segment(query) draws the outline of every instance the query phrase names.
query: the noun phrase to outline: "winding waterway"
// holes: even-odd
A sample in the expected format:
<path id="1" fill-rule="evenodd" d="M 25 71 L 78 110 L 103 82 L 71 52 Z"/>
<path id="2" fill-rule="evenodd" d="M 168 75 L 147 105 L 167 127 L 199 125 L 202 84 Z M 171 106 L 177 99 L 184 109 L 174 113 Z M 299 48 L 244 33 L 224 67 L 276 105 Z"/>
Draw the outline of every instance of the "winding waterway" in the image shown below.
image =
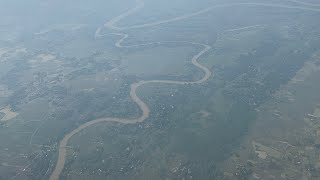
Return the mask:
<path id="1" fill-rule="evenodd" d="M 58 180 L 60 175 L 64 169 L 67 153 L 67 145 L 69 141 L 74 135 L 78 133 L 84 129 L 89 127 L 95 124 L 106 122 L 113 122 L 125 124 L 133 124 L 137 123 L 142 122 L 148 118 L 150 113 L 150 109 L 146 103 L 138 97 L 137 93 L 137 89 L 144 85 L 152 83 L 163 84 L 176 84 L 181 85 L 196 84 L 200 84 L 205 82 L 212 76 L 212 72 L 206 67 L 198 62 L 199 58 L 210 50 L 212 47 L 208 45 L 196 42 L 178 41 L 154 42 L 142 44 L 130 45 L 122 45 L 123 41 L 127 39 L 129 35 L 124 33 L 115 33 L 113 35 L 122 36 L 115 44 L 116 47 L 121 48 L 128 48 L 133 47 L 146 46 L 154 44 L 162 44 L 175 42 L 189 44 L 196 46 L 200 46 L 203 48 L 200 52 L 193 56 L 191 60 L 192 64 L 201 70 L 204 74 L 202 78 L 198 80 L 194 81 L 183 81 L 161 80 L 155 80 L 141 81 L 131 84 L 130 96 L 132 100 L 138 105 L 142 112 L 141 116 L 137 118 L 114 118 L 110 117 L 95 119 L 81 125 L 77 128 L 65 135 L 63 139 L 59 142 L 58 158 L 56 165 L 50 177 L 50 180 Z M 318 9 L 319 5 L 315 5 L 308 3 L 303 3 L 302 1 L 292 0 L 288 0 L 288 1 L 303 5 L 307 5 L 310 7 L 304 7 L 280 4 L 256 3 L 235 3 L 215 5 L 198 11 L 193 13 L 180 16 L 169 19 L 161 20 L 153 22 L 138 25 L 134 25 L 125 27 L 120 27 L 116 26 L 116 23 L 143 8 L 144 4 L 142 0 L 136 0 L 137 5 L 129 10 L 105 23 L 104 27 L 107 28 L 118 31 L 121 31 L 129 29 L 133 29 L 150 27 L 167 23 L 170 23 L 189 18 L 208 12 L 216 8 L 230 7 L 237 6 L 256 6 L 280 8 L 294 9 L 310 11 L 320 12 L 320 9 Z M 101 28 L 96 30 L 95 37 L 97 38 L 104 36 L 100 34 Z"/>

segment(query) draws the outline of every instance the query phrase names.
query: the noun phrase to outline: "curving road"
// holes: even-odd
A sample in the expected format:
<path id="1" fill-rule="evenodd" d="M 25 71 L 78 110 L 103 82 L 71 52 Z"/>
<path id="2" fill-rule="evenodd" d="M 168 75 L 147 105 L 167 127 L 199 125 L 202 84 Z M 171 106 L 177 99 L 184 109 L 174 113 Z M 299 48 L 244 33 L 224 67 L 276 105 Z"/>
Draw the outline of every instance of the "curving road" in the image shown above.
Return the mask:
<path id="1" fill-rule="evenodd" d="M 204 44 L 194 42 L 180 41 L 153 42 L 149 43 L 133 45 L 122 45 L 123 41 L 127 39 L 129 35 L 122 33 L 112 33 L 115 35 L 122 36 L 115 44 L 116 47 L 121 48 L 130 48 L 135 47 L 169 43 L 175 42 L 180 43 L 184 43 L 203 47 L 203 49 L 191 59 L 192 64 L 204 72 L 204 76 L 200 79 L 195 81 L 183 81 L 161 80 L 157 80 L 141 81 L 131 84 L 130 96 L 133 101 L 137 104 L 142 111 L 142 113 L 140 117 L 132 119 L 128 118 L 113 118 L 109 117 L 105 118 L 101 118 L 90 121 L 80 126 L 64 136 L 64 138 L 60 141 L 58 153 L 58 159 L 55 167 L 50 177 L 50 180 L 58 180 L 60 175 L 63 171 L 66 159 L 67 151 L 67 145 L 70 138 L 84 129 L 98 123 L 109 122 L 114 122 L 126 124 L 133 124 L 144 121 L 149 117 L 150 111 L 148 105 L 137 96 L 137 89 L 143 85 L 152 83 L 167 84 L 176 84 L 181 85 L 196 84 L 200 84 L 206 81 L 212 76 L 212 72 L 206 67 L 198 62 L 200 57 L 211 49 L 211 46 Z M 124 27 L 119 27 L 115 25 L 116 23 L 141 9 L 144 7 L 144 3 L 140 0 L 136 0 L 137 4 L 135 7 L 114 18 L 107 22 L 104 26 L 110 29 L 115 30 L 122 30 L 142 28 L 150 27 L 167 23 L 169 23 L 185 19 L 208 12 L 216 8 L 239 6 L 255 6 L 272 7 L 281 8 L 298 9 L 303 10 L 320 12 L 320 9 L 314 8 L 319 6 L 316 5 L 295 0 L 287 0 L 289 1 L 301 4 L 311 6 L 309 7 L 303 7 L 279 4 L 257 3 L 235 3 L 216 5 L 203 9 L 193 13 L 180 16 L 169 19 L 148 23 L 143 24 Z M 101 28 L 96 30 L 95 36 L 96 38 L 104 36 L 100 34 Z"/>

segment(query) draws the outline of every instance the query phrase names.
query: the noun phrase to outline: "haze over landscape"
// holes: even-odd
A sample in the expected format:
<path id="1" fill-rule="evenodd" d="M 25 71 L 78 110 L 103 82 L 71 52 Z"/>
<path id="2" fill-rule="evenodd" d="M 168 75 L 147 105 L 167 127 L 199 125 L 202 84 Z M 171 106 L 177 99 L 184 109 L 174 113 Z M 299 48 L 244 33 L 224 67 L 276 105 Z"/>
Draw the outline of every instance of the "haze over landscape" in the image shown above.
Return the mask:
<path id="1" fill-rule="evenodd" d="M 0 0 L 0 179 L 33 180 L 129 179 L 164 180 L 217 179 L 226 180 L 285 179 L 320 180 L 320 20 L 320 3 L 316 0 L 145 0 L 96 0 L 92 1 L 34 0 L 25 1 L 13 0 Z"/>

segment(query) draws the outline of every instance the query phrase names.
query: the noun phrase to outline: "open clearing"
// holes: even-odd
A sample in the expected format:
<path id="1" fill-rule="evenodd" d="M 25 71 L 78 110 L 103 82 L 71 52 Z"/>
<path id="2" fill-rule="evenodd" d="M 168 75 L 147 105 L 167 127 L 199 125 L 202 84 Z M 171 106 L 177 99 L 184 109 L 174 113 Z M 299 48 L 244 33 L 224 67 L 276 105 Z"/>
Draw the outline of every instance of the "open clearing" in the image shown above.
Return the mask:
<path id="1" fill-rule="evenodd" d="M 19 113 L 13 112 L 11 109 L 11 107 L 7 106 L 6 107 L 0 110 L 0 112 L 5 114 L 1 120 L 0 121 L 4 122 L 7 121 L 8 121 L 16 117 Z"/>

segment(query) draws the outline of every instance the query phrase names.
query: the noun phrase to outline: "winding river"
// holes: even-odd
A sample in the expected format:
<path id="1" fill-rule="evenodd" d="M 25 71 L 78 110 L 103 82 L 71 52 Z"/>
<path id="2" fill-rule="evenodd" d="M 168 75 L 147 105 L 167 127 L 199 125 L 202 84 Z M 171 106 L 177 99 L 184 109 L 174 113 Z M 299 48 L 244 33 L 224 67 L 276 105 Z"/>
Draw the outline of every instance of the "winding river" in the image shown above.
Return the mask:
<path id="1" fill-rule="evenodd" d="M 130 96 L 133 101 L 138 105 L 142 112 L 141 116 L 137 118 L 115 118 L 109 117 L 96 119 L 88 122 L 81 125 L 77 128 L 65 135 L 59 144 L 58 154 L 58 158 L 54 169 L 50 177 L 50 180 L 58 180 L 60 175 L 63 171 L 66 159 L 67 153 L 67 146 L 68 142 L 74 135 L 78 133 L 84 129 L 89 127 L 95 124 L 106 122 L 113 122 L 125 124 L 133 124 L 137 123 L 142 122 L 148 118 L 150 113 L 150 110 L 147 104 L 137 96 L 137 89 L 142 86 L 146 84 L 154 83 L 163 84 L 176 84 L 181 85 L 200 84 L 205 82 L 212 76 L 212 72 L 206 67 L 198 62 L 199 58 L 204 54 L 208 52 L 212 47 L 208 45 L 196 42 L 178 41 L 154 42 L 142 44 L 132 45 L 122 45 L 123 41 L 127 39 L 129 35 L 122 33 L 115 33 L 113 35 L 122 36 L 115 44 L 116 47 L 121 48 L 126 48 L 142 46 L 146 46 L 154 44 L 162 44 L 175 42 L 180 43 L 190 44 L 196 46 L 201 46 L 203 49 L 197 54 L 193 56 L 191 60 L 192 64 L 205 73 L 202 78 L 198 80 L 194 81 L 183 81 L 161 80 L 155 80 L 141 81 L 131 84 Z M 215 5 L 198 11 L 193 13 L 180 16 L 169 19 L 156 21 L 154 22 L 124 27 L 119 27 L 115 25 L 116 23 L 141 9 L 145 6 L 142 0 L 136 0 L 137 5 L 129 10 L 105 23 L 105 27 L 113 30 L 120 31 L 130 29 L 145 28 L 186 19 L 195 16 L 208 12 L 216 8 L 230 7 L 237 6 L 257 6 L 281 8 L 296 9 L 310 11 L 320 12 L 320 9 L 318 9 L 319 5 L 315 5 L 308 3 L 303 3 L 302 1 L 292 0 L 287 0 L 287 1 L 296 3 L 302 5 L 306 5 L 310 7 L 303 6 L 305 7 L 280 4 L 256 3 L 234 3 Z M 100 35 L 101 28 L 98 28 L 95 34 L 96 39 L 104 35 Z"/>

